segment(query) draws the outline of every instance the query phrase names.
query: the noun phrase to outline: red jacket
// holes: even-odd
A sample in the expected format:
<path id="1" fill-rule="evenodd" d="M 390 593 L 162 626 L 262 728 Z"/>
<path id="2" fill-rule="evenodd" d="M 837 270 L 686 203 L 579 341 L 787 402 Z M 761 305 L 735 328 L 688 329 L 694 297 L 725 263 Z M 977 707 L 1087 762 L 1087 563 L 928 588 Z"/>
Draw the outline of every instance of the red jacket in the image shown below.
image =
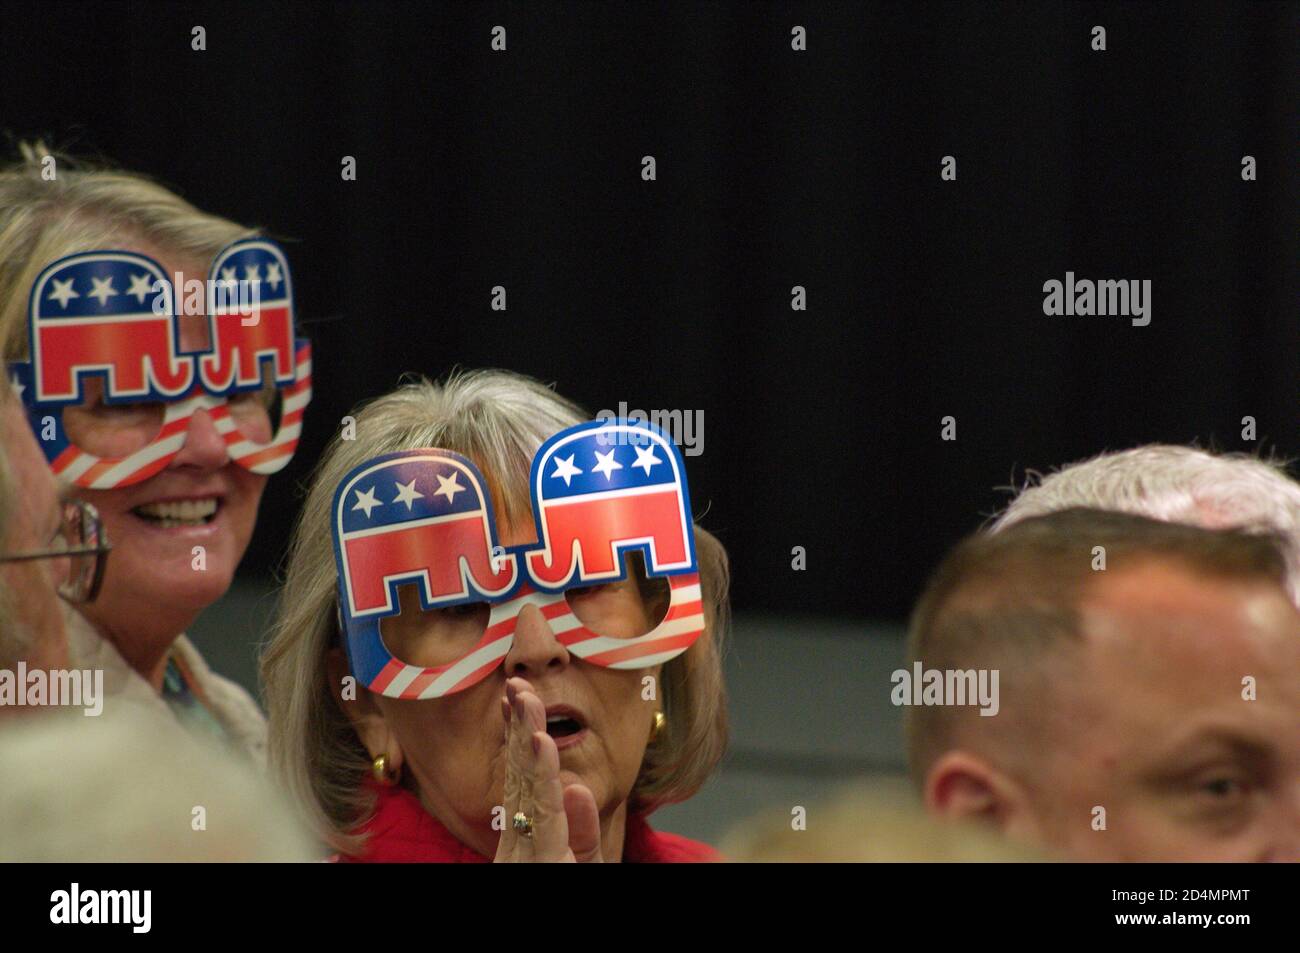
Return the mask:
<path id="1" fill-rule="evenodd" d="M 459 842 L 440 822 L 427 812 L 414 794 L 401 787 L 377 788 L 378 800 L 374 817 L 359 830 L 369 836 L 360 855 L 339 857 L 340 862 L 401 862 L 484 863 L 490 860 Z M 650 828 L 643 814 L 630 814 L 627 820 L 623 853 L 624 862 L 647 863 L 715 862 L 721 859 L 710 846 L 673 834 L 656 832 Z"/>

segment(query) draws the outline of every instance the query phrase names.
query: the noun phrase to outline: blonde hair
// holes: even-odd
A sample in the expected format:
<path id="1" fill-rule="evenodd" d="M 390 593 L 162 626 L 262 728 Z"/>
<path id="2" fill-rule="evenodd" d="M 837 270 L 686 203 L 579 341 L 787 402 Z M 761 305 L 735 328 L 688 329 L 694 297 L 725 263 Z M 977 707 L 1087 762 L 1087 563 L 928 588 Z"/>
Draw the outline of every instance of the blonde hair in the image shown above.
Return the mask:
<path id="1" fill-rule="evenodd" d="M 435 446 L 466 455 L 486 476 L 498 521 L 515 525 L 532 525 L 528 480 L 531 460 L 542 442 L 562 429 L 593 418 L 537 380 L 502 370 L 455 373 L 441 385 L 417 378 L 355 410 L 355 440 L 336 434 L 318 464 L 292 538 L 276 620 L 260 663 L 269 718 L 271 764 L 321 837 L 345 853 L 358 849 L 360 839 L 348 833 L 374 809 L 362 782 L 370 770 L 370 757 L 340 707 L 327 675 L 327 651 L 336 644 L 336 572 L 330 530 L 334 490 L 349 471 L 377 454 Z M 707 779 L 724 753 L 727 728 L 720 645 L 728 622 L 728 566 L 725 551 L 715 538 L 696 526 L 695 533 L 707 630 L 688 651 L 664 664 L 660 688 L 666 724 L 647 749 L 629 806 L 643 811 L 692 796 Z"/>
<path id="2" fill-rule="evenodd" d="M 257 231 L 201 211 L 172 192 L 143 175 L 82 162 L 52 152 L 39 142 L 19 144 L 20 160 L 0 167 L 0 350 L 6 360 L 22 360 L 28 356 L 27 313 L 29 290 L 40 271 L 52 262 L 71 254 L 139 242 L 206 263 L 230 242 L 256 235 Z"/>

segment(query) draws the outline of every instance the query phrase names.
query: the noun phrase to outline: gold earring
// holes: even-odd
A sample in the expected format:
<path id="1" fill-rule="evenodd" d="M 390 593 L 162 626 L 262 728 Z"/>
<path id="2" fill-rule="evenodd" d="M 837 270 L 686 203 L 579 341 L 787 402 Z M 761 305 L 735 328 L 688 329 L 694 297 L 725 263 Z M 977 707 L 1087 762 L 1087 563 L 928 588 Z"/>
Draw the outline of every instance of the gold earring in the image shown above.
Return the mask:
<path id="1" fill-rule="evenodd" d="M 386 787 L 392 786 L 396 784 L 397 780 L 396 774 L 390 774 L 388 768 L 388 759 L 386 754 L 379 754 L 372 762 L 372 774 L 376 782 Z"/>
<path id="2" fill-rule="evenodd" d="M 655 711 L 652 727 L 650 734 L 650 740 L 653 741 L 658 737 L 666 723 L 666 717 L 662 711 Z"/>

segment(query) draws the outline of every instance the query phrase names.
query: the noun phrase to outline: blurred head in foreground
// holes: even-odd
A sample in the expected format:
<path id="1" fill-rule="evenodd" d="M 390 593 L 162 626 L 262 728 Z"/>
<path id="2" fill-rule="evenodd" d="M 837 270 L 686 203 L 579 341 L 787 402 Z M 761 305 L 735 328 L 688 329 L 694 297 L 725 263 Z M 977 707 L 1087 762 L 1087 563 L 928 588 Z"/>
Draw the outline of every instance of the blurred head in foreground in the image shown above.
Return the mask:
<path id="1" fill-rule="evenodd" d="M 0 380 L 0 560 L 0 632 L 0 669 L 15 670 L 20 659 L 35 668 L 61 668 L 68 662 L 63 605 L 58 596 L 59 588 L 69 577 L 69 559 L 13 559 L 24 554 L 55 551 L 63 526 L 59 490 L 7 380 Z"/>
<path id="2" fill-rule="evenodd" d="M 783 809 L 773 809 L 756 815 L 729 832 L 719 850 L 729 861 L 754 863 L 777 862 L 847 863 L 864 862 L 1016 862 L 1042 859 L 1030 850 L 1011 843 L 972 823 L 945 823 L 926 814 L 903 779 L 875 779 L 847 788 L 827 803 L 809 805 L 802 819 Z"/>
<path id="3" fill-rule="evenodd" d="M 119 707 L 110 715 L 88 718 L 77 712 L 61 711 L 39 718 L 17 720 L 0 732 L 0 764 L 4 765 L 5 783 L 0 786 L 0 862 L 216 862 L 307 861 L 320 857 L 288 808 L 251 766 L 142 709 Z"/>
<path id="4" fill-rule="evenodd" d="M 1207 530 L 1099 510 L 1067 509 L 967 539 L 945 558 L 916 607 L 909 630 L 909 659 L 925 673 L 926 691 L 917 686 L 906 716 L 910 762 L 927 808 L 941 817 L 982 819 L 1012 838 L 1076 859 L 1163 861 L 1300 861 L 1300 615 L 1287 597 L 1283 541 L 1235 530 Z M 987 716 L 952 692 L 958 672 L 997 672 L 1000 697 Z"/>
<path id="5" fill-rule="evenodd" d="M 1288 475 L 1285 464 L 1242 454 L 1217 454 L 1191 447 L 1155 444 L 1105 454 L 1069 465 L 1022 489 L 991 527 L 996 532 L 1027 518 L 1074 507 L 1093 507 L 1210 529 L 1237 528 L 1276 534 L 1281 537 L 1287 562 L 1287 587 L 1293 602 L 1300 606 L 1300 485 Z"/>

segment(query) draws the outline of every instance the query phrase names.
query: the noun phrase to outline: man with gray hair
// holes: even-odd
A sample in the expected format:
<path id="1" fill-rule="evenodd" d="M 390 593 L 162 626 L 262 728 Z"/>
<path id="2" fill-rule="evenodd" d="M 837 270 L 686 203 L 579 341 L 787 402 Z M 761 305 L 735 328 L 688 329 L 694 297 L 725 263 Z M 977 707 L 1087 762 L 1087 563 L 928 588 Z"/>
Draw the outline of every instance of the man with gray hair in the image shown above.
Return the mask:
<path id="1" fill-rule="evenodd" d="M 994 714 L 928 690 L 904 702 L 910 765 L 928 811 L 945 819 L 981 821 L 1010 838 L 1068 859 L 1113 861 L 1300 861 L 1300 614 L 1286 595 L 1283 548 L 1278 535 L 1203 528 L 1111 511 L 1071 508 L 1022 519 L 998 533 L 977 533 L 948 553 L 918 602 L 909 627 L 908 661 L 941 689 L 946 672 L 998 672 L 1001 698 Z"/>
<path id="2" fill-rule="evenodd" d="M 1282 538 L 1287 566 L 1287 589 L 1294 603 L 1300 606 L 1300 485 L 1288 475 L 1285 464 L 1242 454 L 1217 454 L 1196 448 L 1173 445 L 1153 444 L 1118 452 L 1110 452 L 1066 466 L 1024 487 L 990 527 L 996 533 L 1022 520 L 1072 507 L 1087 507 L 1120 512 L 1211 529 L 1232 528 L 1276 534 Z"/>

